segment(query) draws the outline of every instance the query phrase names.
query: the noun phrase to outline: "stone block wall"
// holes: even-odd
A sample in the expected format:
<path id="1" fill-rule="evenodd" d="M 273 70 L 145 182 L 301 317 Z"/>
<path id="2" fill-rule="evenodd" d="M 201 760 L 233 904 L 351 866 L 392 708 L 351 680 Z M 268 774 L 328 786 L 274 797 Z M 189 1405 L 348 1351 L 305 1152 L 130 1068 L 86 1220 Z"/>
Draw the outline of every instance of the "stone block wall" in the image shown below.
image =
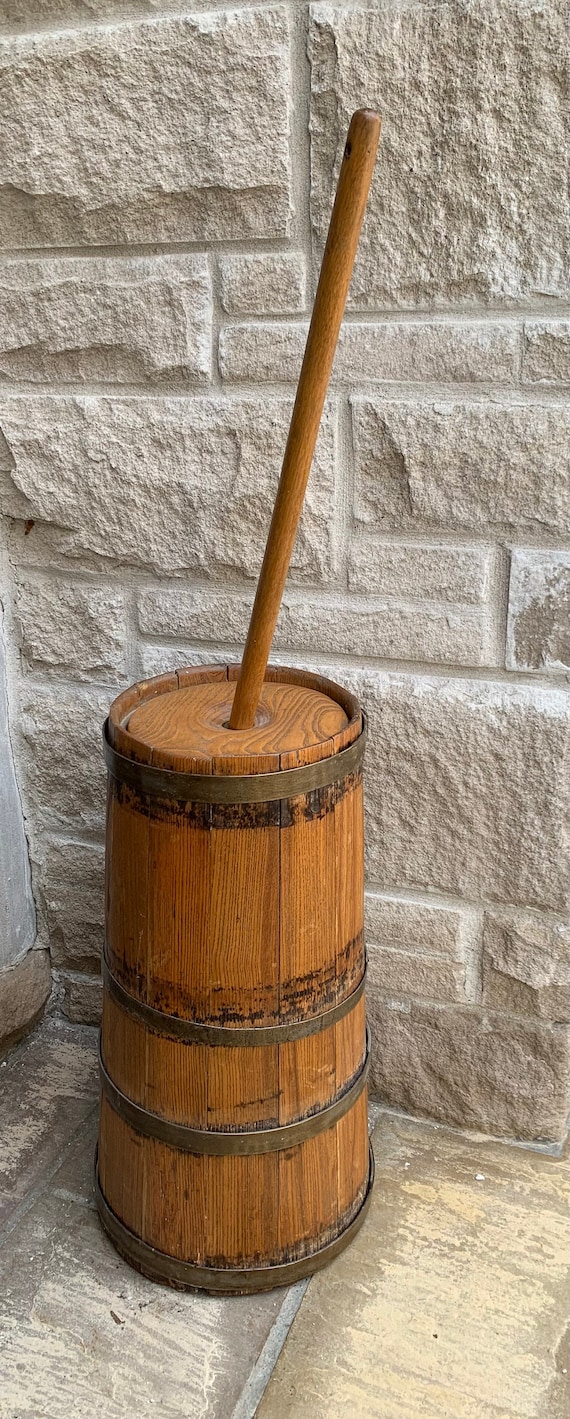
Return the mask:
<path id="1" fill-rule="evenodd" d="M 566 179 L 568 72 L 565 6 L 553 0 L 452 0 L 427 6 L 402 0 L 210 4 L 197 0 L 2 0 L 0 7 L 0 495 L 12 740 L 31 851 L 41 947 L 49 944 L 58 1000 L 70 1019 L 95 1020 L 99 1009 L 104 805 L 100 727 L 112 695 L 135 678 L 183 664 L 239 656 L 261 558 L 345 133 L 352 108 L 377 105 L 385 119 L 379 159 L 273 658 L 321 669 L 360 693 L 371 723 L 367 773 L 367 912 L 374 1090 L 396 1107 L 504 1135 L 560 1139 L 568 1112 L 570 991 L 568 808 L 570 743 L 570 219 Z"/>

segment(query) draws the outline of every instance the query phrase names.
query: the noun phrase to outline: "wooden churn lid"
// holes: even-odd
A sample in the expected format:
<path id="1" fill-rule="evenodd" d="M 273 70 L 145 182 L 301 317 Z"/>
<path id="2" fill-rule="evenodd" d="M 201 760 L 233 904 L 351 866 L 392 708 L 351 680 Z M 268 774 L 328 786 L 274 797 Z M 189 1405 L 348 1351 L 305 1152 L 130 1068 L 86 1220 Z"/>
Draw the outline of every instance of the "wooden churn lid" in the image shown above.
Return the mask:
<path id="1" fill-rule="evenodd" d="M 112 706 L 109 724 L 109 739 L 114 750 L 133 760 L 180 772 L 206 774 L 261 774 L 318 761 L 338 753 L 360 735 L 363 721 L 357 700 L 346 690 L 323 677 L 294 669 L 268 666 L 253 726 L 240 731 L 228 728 L 239 667 L 231 666 L 192 667 L 136 684 L 119 696 Z"/>

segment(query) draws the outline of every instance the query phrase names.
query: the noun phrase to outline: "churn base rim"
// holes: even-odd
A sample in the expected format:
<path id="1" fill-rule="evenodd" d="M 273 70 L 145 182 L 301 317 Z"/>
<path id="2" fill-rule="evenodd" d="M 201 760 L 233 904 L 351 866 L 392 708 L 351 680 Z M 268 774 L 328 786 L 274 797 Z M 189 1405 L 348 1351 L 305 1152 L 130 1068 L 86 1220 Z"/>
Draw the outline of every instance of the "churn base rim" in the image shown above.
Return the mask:
<path id="1" fill-rule="evenodd" d="M 374 1181 L 375 1167 L 372 1146 L 369 1142 L 369 1169 L 366 1193 L 358 1212 L 343 1231 L 329 1243 L 311 1254 L 294 1261 L 261 1268 L 230 1269 L 199 1266 L 172 1256 L 153 1247 L 139 1238 L 123 1224 L 107 1203 L 100 1186 L 98 1175 L 98 1148 L 95 1152 L 95 1196 L 98 1213 L 103 1228 L 118 1252 L 133 1268 L 152 1281 L 183 1291 L 198 1291 L 219 1295 L 245 1295 L 291 1285 L 321 1269 L 336 1257 L 350 1244 L 362 1225 L 369 1209 Z"/>

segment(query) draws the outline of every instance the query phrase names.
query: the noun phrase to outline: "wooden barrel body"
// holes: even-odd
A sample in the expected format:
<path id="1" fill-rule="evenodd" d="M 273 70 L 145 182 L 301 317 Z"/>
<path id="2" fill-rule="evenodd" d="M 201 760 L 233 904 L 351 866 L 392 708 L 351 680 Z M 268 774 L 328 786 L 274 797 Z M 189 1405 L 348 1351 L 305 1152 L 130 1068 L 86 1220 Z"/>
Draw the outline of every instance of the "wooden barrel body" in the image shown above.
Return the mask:
<path id="1" fill-rule="evenodd" d="M 119 1251 L 143 1273 L 174 1286 L 240 1293 L 288 1283 L 316 1269 L 343 1247 L 363 1220 L 371 1187 L 367 1121 L 363 916 L 362 716 L 354 698 L 330 682 L 298 671 L 269 668 L 255 728 L 244 732 L 227 729 L 237 668 L 221 666 L 186 670 L 135 685 L 115 700 L 106 729 L 108 788 L 105 980 L 101 1052 L 102 1101 L 98 1156 L 97 1198 L 102 1221 Z"/>

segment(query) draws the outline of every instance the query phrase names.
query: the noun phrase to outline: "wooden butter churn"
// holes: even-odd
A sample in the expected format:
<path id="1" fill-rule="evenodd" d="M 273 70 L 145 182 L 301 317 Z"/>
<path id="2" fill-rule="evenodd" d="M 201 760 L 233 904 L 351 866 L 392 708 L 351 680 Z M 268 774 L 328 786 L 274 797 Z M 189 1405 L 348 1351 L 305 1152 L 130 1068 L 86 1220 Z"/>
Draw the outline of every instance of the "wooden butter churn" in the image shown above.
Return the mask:
<path id="1" fill-rule="evenodd" d="M 100 1219 L 119 1252 L 144 1274 L 176 1287 L 242 1293 L 290 1283 L 323 1265 L 347 1244 L 364 1219 L 373 1179 L 367 1127 L 367 1044 L 364 999 L 362 762 L 366 727 L 354 696 L 319 675 L 267 664 L 335 351 L 381 126 L 377 115 L 362 109 L 351 120 L 269 537 L 242 664 L 190 668 L 138 683 L 115 699 L 104 733 L 108 774 L 106 936 L 101 1063 L 102 1099 L 96 1183 Z"/>

